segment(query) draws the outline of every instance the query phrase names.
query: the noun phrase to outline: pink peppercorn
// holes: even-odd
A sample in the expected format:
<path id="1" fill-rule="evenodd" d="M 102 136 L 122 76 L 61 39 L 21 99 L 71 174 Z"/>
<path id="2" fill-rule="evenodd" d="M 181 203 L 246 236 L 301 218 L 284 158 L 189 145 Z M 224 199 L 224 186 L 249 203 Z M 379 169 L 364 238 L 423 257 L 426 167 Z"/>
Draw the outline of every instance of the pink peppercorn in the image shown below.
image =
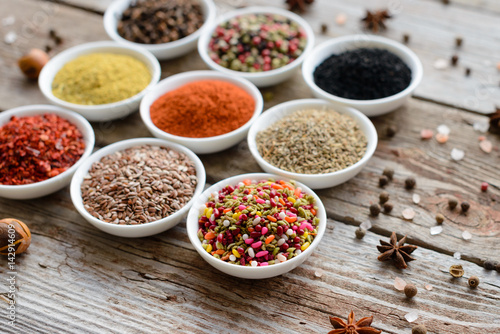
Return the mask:
<path id="1" fill-rule="evenodd" d="M 481 186 L 481 190 L 484 192 L 486 192 L 488 188 L 488 185 L 490 185 L 486 182 L 482 182 Z"/>

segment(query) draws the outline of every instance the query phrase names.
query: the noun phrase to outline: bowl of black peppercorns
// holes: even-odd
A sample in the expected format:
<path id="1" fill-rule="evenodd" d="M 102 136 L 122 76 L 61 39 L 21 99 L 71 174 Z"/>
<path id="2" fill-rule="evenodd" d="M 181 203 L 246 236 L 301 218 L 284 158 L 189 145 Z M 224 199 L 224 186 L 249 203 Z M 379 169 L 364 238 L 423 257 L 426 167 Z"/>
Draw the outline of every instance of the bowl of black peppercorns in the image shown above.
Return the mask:
<path id="1" fill-rule="evenodd" d="M 319 98 L 325 99 L 335 104 L 349 106 L 357 109 L 368 116 L 378 116 L 394 110 L 403 105 L 419 84 L 423 75 L 423 70 L 421 62 L 414 52 L 402 44 L 389 39 L 377 36 L 359 35 L 351 35 L 328 40 L 316 47 L 303 63 L 302 70 L 303 77 L 314 95 Z"/>
<path id="2" fill-rule="evenodd" d="M 171 59 L 185 54 L 195 49 L 202 30 L 214 20 L 216 15 L 216 8 L 212 0 L 116 0 L 110 4 L 104 15 L 104 28 L 111 39 L 124 44 L 140 46 L 151 52 L 160 60 Z"/>

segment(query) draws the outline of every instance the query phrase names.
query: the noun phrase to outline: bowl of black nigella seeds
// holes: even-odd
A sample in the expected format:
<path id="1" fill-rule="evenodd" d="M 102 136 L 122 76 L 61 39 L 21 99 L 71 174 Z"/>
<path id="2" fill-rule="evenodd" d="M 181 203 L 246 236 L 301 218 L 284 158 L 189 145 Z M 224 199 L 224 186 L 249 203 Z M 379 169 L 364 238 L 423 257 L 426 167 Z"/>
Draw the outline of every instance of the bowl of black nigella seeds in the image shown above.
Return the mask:
<path id="1" fill-rule="evenodd" d="M 360 35 L 355 35 L 331 39 L 323 43 L 315 48 L 311 54 L 305 59 L 302 70 L 304 79 L 316 97 L 328 100 L 333 103 L 351 106 L 359 110 L 368 116 L 378 116 L 394 110 L 403 105 L 420 82 L 423 74 L 422 65 L 417 56 L 407 47 L 399 43 L 383 37 Z"/>

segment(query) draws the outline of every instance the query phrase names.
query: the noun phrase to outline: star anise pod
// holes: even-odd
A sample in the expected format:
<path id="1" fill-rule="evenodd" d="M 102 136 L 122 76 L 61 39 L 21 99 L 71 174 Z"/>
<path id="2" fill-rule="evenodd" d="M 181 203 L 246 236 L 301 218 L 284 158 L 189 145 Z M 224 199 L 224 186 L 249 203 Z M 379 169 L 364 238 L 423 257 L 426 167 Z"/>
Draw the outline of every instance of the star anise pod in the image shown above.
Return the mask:
<path id="1" fill-rule="evenodd" d="M 388 10 L 378 10 L 374 12 L 373 13 L 368 10 L 367 9 L 366 14 L 366 15 L 362 20 L 364 23 L 366 29 L 371 30 L 376 33 L 380 30 L 384 30 L 386 29 L 385 20 L 391 18 L 391 16 L 388 12 Z"/>
<path id="2" fill-rule="evenodd" d="M 335 329 L 330 331 L 328 334 L 377 334 L 382 332 L 371 327 L 370 326 L 373 320 L 373 316 L 365 317 L 361 319 L 355 323 L 354 317 L 354 313 L 355 312 L 351 311 L 348 317 L 348 323 L 346 324 L 342 319 L 335 317 L 330 317 L 330 321 Z"/>
<path id="3" fill-rule="evenodd" d="M 390 243 L 380 240 L 381 246 L 377 246 L 377 248 L 382 254 L 378 258 L 379 261 L 385 261 L 391 259 L 396 267 L 400 269 L 403 269 L 407 268 L 407 262 L 415 260 L 410 254 L 419 247 L 412 245 L 404 245 L 406 241 L 406 235 L 398 242 L 396 232 L 392 232 L 390 239 Z"/>
<path id="4" fill-rule="evenodd" d="M 488 115 L 490 119 L 490 126 L 488 131 L 491 133 L 493 133 L 500 134 L 500 109 L 498 106 L 496 109 L 496 112 Z"/>
<path id="5" fill-rule="evenodd" d="M 290 11 L 299 10 L 303 13 L 306 9 L 306 4 L 310 4 L 314 2 L 314 0 L 286 0 L 285 3 L 287 3 L 289 5 L 289 9 Z"/>

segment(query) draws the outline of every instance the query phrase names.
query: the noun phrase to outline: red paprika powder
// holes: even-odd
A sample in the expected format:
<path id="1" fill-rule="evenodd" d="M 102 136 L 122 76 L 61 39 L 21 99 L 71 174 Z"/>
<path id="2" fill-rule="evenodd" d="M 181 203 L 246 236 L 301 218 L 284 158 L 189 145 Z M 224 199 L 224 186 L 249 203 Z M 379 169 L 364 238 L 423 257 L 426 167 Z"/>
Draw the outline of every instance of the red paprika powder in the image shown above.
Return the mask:
<path id="1" fill-rule="evenodd" d="M 9 185 L 18 185 L 36 183 L 53 177 L 67 170 L 81 157 L 85 149 L 85 144 L 81 133 L 74 124 L 54 114 L 39 115 L 22 117 L 13 116 L 10 121 L 0 128 L 0 184 Z"/>
<path id="2" fill-rule="evenodd" d="M 197 138 L 218 136 L 235 130 L 250 120 L 253 115 L 255 107 L 255 102 L 251 95 L 241 88 L 231 83 L 214 80 L 203 80 L 190 83 L 165 94 L 152 103 L 150 110 L 150 117 L 155 126 L 168 133 L 179 136 Z"/>

